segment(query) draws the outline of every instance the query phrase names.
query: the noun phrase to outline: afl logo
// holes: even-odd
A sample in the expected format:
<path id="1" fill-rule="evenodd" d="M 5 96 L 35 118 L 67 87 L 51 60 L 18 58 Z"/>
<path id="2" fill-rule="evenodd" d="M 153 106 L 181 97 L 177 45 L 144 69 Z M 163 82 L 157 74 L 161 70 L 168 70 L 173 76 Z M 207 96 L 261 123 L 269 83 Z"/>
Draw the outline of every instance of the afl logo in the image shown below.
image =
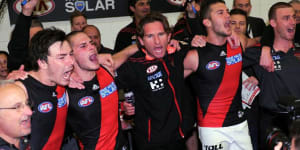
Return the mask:
<path id="1" fill-rule="evenodd" d="M 50 112 L 53 108 L 53 106 L 51 102 L 44 102 L 38 105 L 38 111 L 42 113 L 46 113 Z"/>
<path id="2" fill-rule="evenodd" d="M 183 0 L 168 0 L 166 1 L 172 5 L 181 6 L 183 2 Z"/>
<path id="3" fill-rule="evenodd" d="M 220 62 L 218 61 L 211 61 L 206 65 L 206 69 L 209 70 L 214 70 L 219 68 L 220 64 Z"/>
<path id="4" fill-rule="evenodd" d="M 33 15 L 36 16 L 44 16 L 52 12 L 55 8 L 55 4 L 54 0 L 40 0 L 37 4 L 34 10 Z M 16 13 L 19 14 L 21 11 L 22 10 L 21 5 L 22 0 L 16 0 L 13 5 L 13 8 Z"/>
<path id="5" fill-rule="evenodd" d="M 149 67 L 148 67 L 146 71 L 149 75 L 150 74 L 156 71 L 158 67 L 157 65 L 153 65 Z"/>
<path id="6" fill-rule="evenodd" d="M 90 96 L 86 96 L 86 97 L 81 98 L 78 103 L 79 107 L 86 107 L 92 104 L 93 104 L 94 100 L 94 98 Z"/>

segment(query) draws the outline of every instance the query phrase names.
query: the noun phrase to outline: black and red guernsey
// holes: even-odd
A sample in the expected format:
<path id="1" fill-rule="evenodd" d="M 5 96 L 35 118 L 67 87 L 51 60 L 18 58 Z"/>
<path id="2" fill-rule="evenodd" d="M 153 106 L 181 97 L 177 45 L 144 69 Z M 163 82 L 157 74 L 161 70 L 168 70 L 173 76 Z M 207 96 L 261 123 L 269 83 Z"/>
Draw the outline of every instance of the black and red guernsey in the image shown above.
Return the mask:
<path id="1" fill-rule="evenodd" d="M 118 139 L 119 129 L 118 100 L 118 94 L 116 85 L 112 76 L 104 68 L 100 67 L 95 76 L 91 81 L 84 82 L 85 89 L 81 90 L 77 89 L 68 89 L 70 99 L 68 115 L 68 122 L 72 129 L 76 134 L 79 138 L 82 145 L 81 149 L 92 150 L 111 150 L 116 149 L 120 147 Z"/>
<path id="2" fill-rule="evenodd" d="M 20 80 L 26 88 L 29 100 L 33 103 L 33 114 L 31 120 L 31 130 L 30 143 L 31 149 L 36 150 L 49 150 L 60 149 L 62 144 L 65 129 L 67 114 L 67 108 L 68 110 L 65 88 L 60 86 L 47 86 L 30 76 L 24 80 Z"/>
<path id="3" fill-rule="evenodd" d="M 240 123 L 245 120 L 244 113 L 242 110 L 241 99 L 241 84 L 242 56 L 242 51 L 241 47 L 235 49 L 231 49 L 227 43 L 222 46 L 218 46 L 207 43 L 205 47 L 198 49 L 199 63 L 196 75 L 192 76 L 192 85 L 198 99 L 198 125 L 202 127 L 224 127 L 234 125 Z"/>

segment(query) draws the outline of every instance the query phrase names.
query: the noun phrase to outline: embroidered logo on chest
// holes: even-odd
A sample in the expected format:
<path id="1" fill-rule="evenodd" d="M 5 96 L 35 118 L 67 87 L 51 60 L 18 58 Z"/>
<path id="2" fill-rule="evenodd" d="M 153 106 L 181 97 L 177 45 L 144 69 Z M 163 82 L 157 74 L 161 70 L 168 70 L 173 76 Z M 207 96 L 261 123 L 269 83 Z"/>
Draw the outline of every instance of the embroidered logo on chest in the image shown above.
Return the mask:
<path id="1" fill-rule="evenodd" d="M 86 107 L 91 105 L 92 103 L 93 105 L 94 99 L 92 96 L 88 96 L 81 98 L 78 102 L 78 106 L 81 107 Z"/>
<path id="2" fill-rule="evenodd" d="M 53 108 L 53 104 L 51 102 L 45 101 L 47 102 L 44 102 L 38 105 L 38 111 L 42 113 L 49 113 Z"/>

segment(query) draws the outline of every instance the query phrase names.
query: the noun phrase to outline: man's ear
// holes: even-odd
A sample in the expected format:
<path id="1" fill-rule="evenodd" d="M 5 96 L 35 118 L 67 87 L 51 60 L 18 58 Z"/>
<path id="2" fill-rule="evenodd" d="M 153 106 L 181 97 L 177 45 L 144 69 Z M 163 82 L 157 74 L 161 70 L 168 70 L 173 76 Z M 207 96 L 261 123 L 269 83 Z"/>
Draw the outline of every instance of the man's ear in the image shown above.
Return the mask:
<path id="1" fill-rule="evenodd" d="M 171 35 L 173 34 L 169 33 L 168 34 L 168 43 L 169 43 L 171 39 Z"/>
<path id="2" fill-rule="evenodd" d="M 271 19 L 269 22 L 270 24 L 273 28 L 276 27 L 277 24 L 276 23 L 275 19 Z"/>
<path id="3" fill-rule="evenodd" d="M 134 13 L 135 12 L 135 8 L 133 6 L 129 6 L 129 9 Z"/>
<path id="4" fill-rule="evenodd" d="M 143 39 L 139 36 L 137 38 L 139 39 L 136 39 L 140 41 L 138 42 L 142 45 L 140 46 L 144 46 L 144 44 Z"/>
<path id="5" fill-rule="evenodd" d="M 208 19 L 203 19 L 203 21 L 202 22 L 205 27 L 210 27 L 211 25 L 211 21 Z"/>
<path id="6" fill-rule="evenodd" d="M 43 69 L 47 69 L 48 65 L 48 64 L 45 60 L 41 60 L 39 58 L 37 62 L 39 66 L 39 68 Z"/>

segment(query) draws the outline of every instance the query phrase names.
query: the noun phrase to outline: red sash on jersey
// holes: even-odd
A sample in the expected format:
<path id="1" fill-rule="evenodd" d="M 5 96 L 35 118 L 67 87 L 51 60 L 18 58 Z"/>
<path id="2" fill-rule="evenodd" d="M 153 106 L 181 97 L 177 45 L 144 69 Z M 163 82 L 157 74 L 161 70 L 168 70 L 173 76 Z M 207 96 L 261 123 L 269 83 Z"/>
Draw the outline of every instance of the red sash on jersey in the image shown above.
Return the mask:
<path id="1" fill-rule="evenodd" d="M 67 105 L 67 101 L 65 101 L 65 103 L 61 106 L 63 107 L 59 107 L 59 103 L 58 101 L 57 107 L 56 118 L 55 122 L 54 127 L 50 136 L 46 144 L 44 145 L 43 150 L 59 150 L 61 147 L 62 142 L 64 137 L 64 133 L 66 124 L 67 112 L 68 107 Z M 66 90 L 65 89 L 65 88 L 61 86 L 57 86 L 56 90 L 57 94 L 57 99 L 63 98 L 64 95 Z M 65 100 L 67 100 L 66 98 L 65 96 Z"/>
<path id="2" fill-rule="evenodd" d="M 118 133 L 118 116 L 119 118 L 118 111 L 118 94 L 115 83 L 113 78 L 104 68 L 100 67 L 100 68 L 97 72 L 97 77 L 100 87 L 101 112 L 101 127 L 98 142 L 95 149 L 98 150 L 112 150 L 115 148 L 117 135 Z"/>
<path id="3" fill-rule="evenodd" d="M 222 127 L 223 123 L 230 108 L 232 102 L 234 98 L 239 87 L 240 78 L 242 69 L 242 60 L 241 60 L 234 63 L 226 61 L 225 60 L 226 63 L 223 78 L 219 87 L 215 95 L 211 101 L 209 105 L 206 113 L 204 117 L 199 102 L 199 100 L 197 100 L 198 104 L 198 125 L 202 127 Z M 227 57 L 226 59 L 232 58 L 235 56 L 240 56 L 240 58 L 242 54 L 242 50 L 241 47 L 240 47 L 236 49 L 231 49 L 230 45 L 227 43 Z"/>

